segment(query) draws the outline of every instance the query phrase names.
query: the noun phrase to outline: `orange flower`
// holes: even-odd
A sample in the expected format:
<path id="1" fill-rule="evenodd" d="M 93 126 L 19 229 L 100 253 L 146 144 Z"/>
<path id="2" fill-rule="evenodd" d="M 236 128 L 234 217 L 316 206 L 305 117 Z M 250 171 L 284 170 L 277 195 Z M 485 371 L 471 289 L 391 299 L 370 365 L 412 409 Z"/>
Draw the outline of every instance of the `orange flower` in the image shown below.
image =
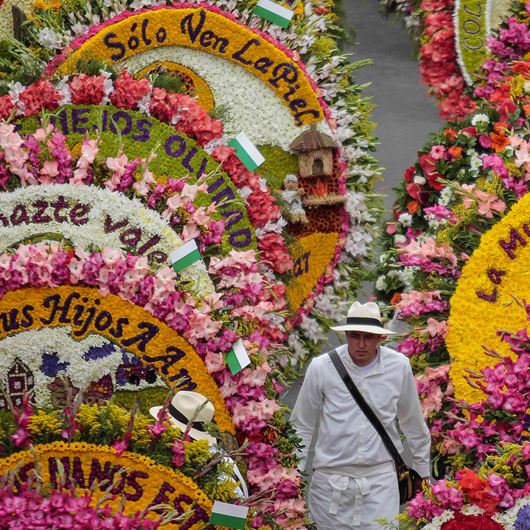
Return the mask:
<path id="1" fill-rule="evenodd" d="M 496 152 L 500 152 L 504 150 L 510 143 L 510 141 L 506 136 L 506 134 L 502 131 L 497 134 L 493 133 L 489 135 L 492 140 L 493 144 L 493 146 Z"/>
<path id="2" fill-rule="evenodd" d="M 449 154 L 451 155 L 453 159 L 457 159 L 461 158 L 462 148 L 463 147 L 457 146 L 451 146 L 448 150 Z"/>
<path id="3" fill-rule="evenodd" d="M 419 206 L 420 206 L 419 202 L 415 200 L 411 201 L 407 204 L 407 209 L 409 213 L 414 214 L 419 210 Z"/>
<path id="4" fill-rule="evenodd" d="M 453 141 L 456 137 L 457 133 L 456 130 L 455 130 L 451 128 L 446 128 L 443 132 L 443 133 L 449 140 Z"/>
<path id="5" fill-rule="evenodd" d="M 401 301 L 402 297 L 401 293 L 399 292 L 395 292 L 391 298 L 390 300 L 390 304 L 394 306 L 398 304 Z"/>

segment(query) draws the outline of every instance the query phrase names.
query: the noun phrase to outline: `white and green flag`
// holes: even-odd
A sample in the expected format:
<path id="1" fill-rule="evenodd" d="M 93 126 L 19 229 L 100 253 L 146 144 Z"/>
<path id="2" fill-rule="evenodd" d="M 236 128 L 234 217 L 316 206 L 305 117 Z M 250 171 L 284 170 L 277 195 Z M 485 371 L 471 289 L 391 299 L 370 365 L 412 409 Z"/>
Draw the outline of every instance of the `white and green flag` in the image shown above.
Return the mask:
<path id="1" fill-rule="evenodd" d="M 171 253 L 169 255 L 173 268 L 177 273 L 196 262 L 202 259 L 200 252 L 194 239 L 192 239 Z"/>
<path id="2" fill-rule="evenodd" d="M 237 156 L 249 171 L 253 171 L 266 160 L 246 135 L 245 133 L 240 133 L 229 142 L 229 146 L 235 149 Z"/>
<path id="3" fill-rule="evenodd" d="M 254 14 L 269 21 L 270 22 L 279 26 L 285 29 L 288 27 L 294 15 L 294 12 L 270 0 L 259 0 L 259 1 L 255 8 Z"/>
<path id="4" fill-rule="evenodd" d="M 240 530 L 244 530 L 249 508 L 244 506 L 215 501 L 212 510 L 212 512 L 209 524 Z"/>
<path id="5" fill-rule="evenodd" d="M 239 341 L 235 342 L 232 348 L 226 355 L 226 361 L 229 368 L 232 374 L 235 375 L 239 372 L 244 368 L 249 365 L 251 361 L 245 348 L 243 344 L 242 340 L 237 340 Z"/>

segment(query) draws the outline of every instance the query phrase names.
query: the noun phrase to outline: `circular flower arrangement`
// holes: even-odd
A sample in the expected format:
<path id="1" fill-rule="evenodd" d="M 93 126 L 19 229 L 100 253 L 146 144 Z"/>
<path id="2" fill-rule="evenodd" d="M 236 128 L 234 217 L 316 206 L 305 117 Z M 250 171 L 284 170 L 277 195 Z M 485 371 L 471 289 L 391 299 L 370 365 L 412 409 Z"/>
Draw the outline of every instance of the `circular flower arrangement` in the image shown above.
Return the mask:
<path id="1" fill-rule="evenodd" d="M 382 256 L 377 287 L 381 298 L 396 310 L 395 319 L 405 323 L 408 331 L 396 348 L 409 357 L 417 372 L 418 388 L 433 439 L 435 473 L 448 476 L 410 503 L 407 516 L 413 528 L 461 528 L 467 523 L 514 529 L 515 512 L 523 505 L 517 500 L 528 497 L 528 472 L 524 462 L 528 458 L 527 417 L 529 400 L 528 375 L 528 336 L 525 327 L 529 315 L 524 293 L 517 289 L 524 284 L 524 275 L 510 276 L 510 270 L 517 270 L 517 254 L 526 244 L 523 220 L 529 181 L 527 113 L 528 97 L 525 87 L 529 69 L 525 58 L 514 52 L 514 61 L 486 63 L 485 85 L 476 89 L 484 98 L 477 101 L 478 108 L 461 121 L 449 124 L 419 151 L 418 162 L 407 170 L 394 209 L 394 219 L 386 225 L 386 249 Z M 521 13 L 516 39 L 509 49 L 523 50 L 528 33 L 528 14 Z M 503 306 L 497 310 L 493 308 L 502 291 Z M 482 304 L 486 305 L 478 316 L 472 311 Z M 493 331 L 486 338 L 481 332 L 490 326 Z M 492 262 L 485 249 L 498 257 Z M 515 29 L 515 20 L 506 24 Z"/>
<path id="2" fill-rule="evenodd" d="M 295 256 L 295 270 L 300 274 L 292 284 L 292 292 L 298 292 L 303 285 L 305 304 L 292 321 L 291 346 L 295 353 L 294 362 L 304 360 L 310 352 L 317 353 L 332 317 L 336 317 L 338 304 L 344 311 L 352 292 L 361 284 L 379 207 L 375 198 L 369 194 L 377 168 L 369 153 L 373 140 L 365 117 L 369 109 L 353 79 L 353 73 L 357 65 L 348 63 L 346 57 L 338 53 L 337 41 L 340 31 L 334 24 L 334 14 L 326 4 L 306 8 L 305 16 L 298 14 L 288 30 L 282 30 L 252 15 L 247 2 L 223 1 L 207 4 L 194 3 L 182 4 L 183 8 L 203 7 L 208 12 L 221 15 L 240 25 L 240 32 L 251 34 L 275 46 L 278 50 L 299 63 L 299 56 L 304 56 L 314 93 L 319 98 L 328 118 L 328 131 L 341 146 L 334 171 L 340 178 L 338 184 L 339 194 L 345 196 L 347 185 L 350 190 L 345 209 L 336 218 L 336 230 L 331 248 L 331 234 L 317 230 L 330 240 L 327 245 L 331 250 L 323 254 L 321 246 L 315 246 L 311 237 L 302 241 L 305 250 Z M 28 35 L 28 43 L 43 56 L 51 58 L 53 53 L 78 36 L 91 35 L 113 18 L 117 21 L 132 14 L 124 11 L 152 7 L 153 2 L 128 2 L 103 10 L 94 4 L 89 11 L 76 8 L 75 2 L 69 1 L 67 14 L 59 4 L 49 9 L 38 8 L 34 15 L 39 21 L 39 29 Z M 262 146 L 267 159 L 262 171 L 272 192 L 279 195 L 284 174 L 297 171 L 292 155 L 269 144 Z M 277 236 L 281 227 L 277 222 L 264 238 L 267 242 L 263 249 L 273 257 L 277 264 L 285 263 L 278 248 Z M 215 69 L 218 58 L 211 54 L 211 62 L 201 57 L 201 75 L 218 76 L 219 68 Z M 256 122 L 252 107 L 268 100 L 264 98 L 249 98 L 253 127 Z M 236 116 L 242 110 L 228 109 L 231 116 Z M 146 62 L 146 52 L 136 57 Z M 130 63 L 131 71 L 137 71 L 138 65 Z M 157 2 L 157 7 L 163 8 L 165 4 Z M 173 60 L 170 53 L 164 60 Z M 285 146 L 285 139 L 280 139 L 280 144 Z M 181 49 L 188 54 L 194 50 Z M 223 85 L 230 86 L 231 78 Z M 236 124 L 237 119 L 226 120 Z M 334 290 L 326 287 L 333 283 Z M 305 270 L 310 266 L 311 275 Z M 159 48 L 163 52 L 171 48 Z M 350 86 L 345 92 L 342 86 Z M 193 67 L 188 61 L 186 68 Z"/>
<path id="3" fill-rule="evenodd" d="M 23 298 L 15 296 L 19 289 L 27 287 L 56 287 L 44 290 L 43 295 L 59 296 L 66 300 L 68 293 L 73 290 L 88 299 L 88 290 L 78 287 L 83 284 L 97 288 L 104 301 L 116 295 L 124 299 L 125 305 L 134 304 L 145 308 L 156 318 L 184 336 L 204 361 L 204 367 L 216 381 L 234 422 L 239 443 L 249 439 L 268 451 L 266 464 L 260 448 L 258 456 L 247 455 L 249 469 L 254 470 L 249 482 L 256 492 L 265 490 L 289 476 L 298 481 L 298 476 L 289 466 L 294 463 L 293 448 L 281 434 L 287 425 L 276 399 L 278 384 L 268 378 L 273 360 L 270 340 L 277 340 L 275 331 L 267 337 L 266 327 L 272 330 L 277 326 L 271 312 L 284 302 L 270 294 L 263 283 L 258 292 L 258 273 L 249 253 L 233 253 L 228 257 L 210 259 L 210 272 L 222 295 L 194 299 L 188 292 L 179 290 L 175 273 L 167 267 L 154 274 L 149 272 L 145 258 L 122 256 L 120 252 L 106 250 L 92 254 L 80 250 L 70 253 L 43 243 L 37 245 L 19 248 L 16 253 L 1 257 L 4 293 L 3 301 L 8 304 L 1 314 L 22 314 L 24 308 L 12 305 L 18 300 L 23 305 L 50 309 L 49 302 L 39 301 L 39 290 L 27 290 Z M 253 361 L 250 367 L 233 376 L 226 366 L 223 354 L 231 348 L 237 334 L 230 328 L 237 328 L 244 334 L 246 347 Z M 171 356 L 154 355 L 153 359 L 159 372 L 174 380 L 180 367 Z M 273 510 L 287 510 L 287 519 L 298 518 L 290 508 L 293 498 L 290 493 L 284 501 L 278 500 Z M 41 325 L 51 319 L 27 309 L 26 317 Z M 229 432 L 233 429 L 218 415 L 217 423 L 221 431 Z M 191 376 L 192 357 L 186 356 L 184 363 Z M 127 311 L 127 322 L 132 325 L 134 312 L 131 306 Z M 129 347 L 141 351 L 142 343 L 134 339 Z M 98 314 L 119 314 L 119 306 L 114 311 L 104 310 Z M 176 337 L 169 334 L 170 342 L 180 348 Z M 150 323 L 158 328 L 157 336 L 162 340 L 160 324 Z M 144 316 L 140 316 L 141 326 L 150 324 Z M 214 400 L 215 391 L 202 391 Z M 156 347 L 157 352 L 166 349 L 162 343 Z M 70 290 L 57 286 L 74 284 Z M 93 325 L 102 325 L 96 317 Z M 265 482 L 263 473 L 271 475 Z M 195 370 L 199 373 L 202 367 L 198 365 Z M 265 302 L 264 295 L 271 297 Z"/>
<path id="4" fill-rule="evenodd" d="M 404 18 L 406 25 L 419 49 L 419 65 L 422 82 L 428 86 L 428 92 L 438 100 L 441 117 L 448 120 L 460 119 L 475 108 L 474 95 L 471 86 L 482 81 L 481 68 L 491 55 L 496 55 L 499 50 L 499 38 L 506 43 L 515 41 L 516 31 L 514 27 L 510 27 L 510 22 L 503 23 L 503 19 L 508 18 L 512 2 L 508 0 L 480 0 L 475 2 L 447 0 L 402 1 L 383 0 L 379 4 L 388 13 L 394 13 Z M 518 1 L 515 9 L 520 10 Z"/>
<path id="5" fill-rule="evenodd" d="M 280 415 L 270 393 L 275 393 L 273 384 L 268 392 L 263 386 L 274 363 L 273 357 L 267 358 L 283 338 L 283 318 L 276 312 L 284 309 L 283 286 L 260 274 L 254 251 L 232 252 L 226 257 L 212 257 L 209 262 L 213 283 L 226 298 L 213 292 L 208 295 L 196 293 L 196 280 L 189 286 L 185 277 L 179 277 L 168 267 L 160 269 L 156 275 L 150 273 L 146 257 L 123 256 L 119 251 L 107 249 L 91 254 L 81 249 L 65 250 L 43 244 L 22 246 L 13 254 L 3 256 L 4 289 L 12 290 L 28 286 L 55 286 L 64 283 L 84 283 L 99 288 L 102 294 L 121 294 L 127 300 L 150 307 L 159 318 L 189 332 L 189 339 L 203 358 L 207 369 L 219 374 L 218 385 L 222 386 L 225 399 L 232 404 L 231 413 L 243 429 L 239 436 L 241 443 L 246 435 L 261 442 L 266 435 L 269 445 L 279 443 Z M 9 176 L 5 184 L 10 190 L 15 188 L 22 173 L 33 183 L 59 189 L 71 187 L 74 198 L 80 197 L 86 183 L 105 185 L 113 193 L 132 191 L 148 205 L 166 215 L 175 229 L 193 225 L 194 210 L 185 205 L 202 191 L 196 186 L 174 179 L 161 187 L 144 167 L 138 182 L 118 169 L 128 164 L 127 159 L 116 165 L 114 157 L 106 158 L 105 165 L 109 171 L 104 179 L 97 161 L 97 147 L 88 140 L 82 143 L 80 158 L 72 157 L 66 147 L 65 137 L 52 130 L 40 130 L 23 138 L 9 126 L 4 126 L 4 163 Z M 227 370 L 223 354 L 233 343 L 237 334 L 253 338 L 246 345 L 250 354 L 260 356 L 256 367 L 244 370 L 233 378 Z M 202 244 L 206 249 L 219 242 L 224 228 L 222 224 L 214 231 L 207 225 Z M 19 208 L 15 217 L 11 211 L 7 221 L 25 224 L 29 213 Z M 276 463 L 266 471 L 273 470 L 279 481 L 284 476 L 281 465 Z M 81 184 L 47 184 L 51 181 L 68 182 L 77 177 Z M 275 426 L 269 434 L 263 428 L 272 420 Z M 54 206 L 50 211 L 41 211 L 39 215 L 56 215 Z M 256 470 L 256 484 L 261 482 L 261 476 Z M 287 507 L 288 518 L 296 517 Z M 275 484 L 277 479 L 272 477 L 267 484 Z M 221 424 L 222 430 L 230 430 L 230 426 Z M 57 214 L 64 215 L 63 205 Z M 273 446 L 271 455 L 277 454 Z M 280 509 L 287 508 L 279 502 Z"/>
<path id="6" fill-rule="evenodd" d="M 78 523 L 88 525 L 91 519 L 97 521 L 97 528 L 131 528 L 135 522 L 141 528 L 158 528 L 164 519 L 154 510 L 141 515 L 146 505 L 156 506 L 165 502 L 178 514 L 167 528 L 181 528 L 181 523 L 186 523 L 188 528 L 198 529 L 205 526 L 209 519 L 212 503 L 195 482 L 178 471 L 157 464 L 148 457 L 109 446 L 90 444 L 82 442 L 69 443 L 59 442 L 35 445 L 33 451 L 21 451 L 0 460 L 0 472 L 3 476 L 10 471 L 14 473 L 13 482 L 18 479 L 17 470 L 21 463 L 25 463 L 23 474 L 29 477 L 32 470 L 38 470 L 40 485 L 55 484 L 66 491 L 52 491 L 50 498 L 46 499 L 27 490 L 23 492 L 22 499 L 13 496 L 15 487 L 3 489 L 3 501 L 7 508 L 9 502 L 35 504 L 27 513 L 13 514 L 6 510 L 4 522 L 13 524 L 18 518 L 20 524 L 26 523 L 26 528 L 48 524 L 53 516 L 59 517 L 51 525 L 71 524 L 79 517 Z M 172 448 L 165 439 L 160 445 L 168 452 Z M 37 504 L 45 509 L 37 516 L 34 512 Z M 32 429 L 32 416 L 27 417 L 28 429 Z M 89 501 L 97 501 L 96 509 L 89 507 Z M 189 511 L 193 512 L 186 517 L 183 512 Z M 132 436 L 133 425 L 127 433 Z M 60 423 L 59 417 L 55 416 L 56 424 Z M 42 422 L 43 414 L 36 416 Z M 147 518 L 154 517 L 155 521 L 151 521 Z"/>

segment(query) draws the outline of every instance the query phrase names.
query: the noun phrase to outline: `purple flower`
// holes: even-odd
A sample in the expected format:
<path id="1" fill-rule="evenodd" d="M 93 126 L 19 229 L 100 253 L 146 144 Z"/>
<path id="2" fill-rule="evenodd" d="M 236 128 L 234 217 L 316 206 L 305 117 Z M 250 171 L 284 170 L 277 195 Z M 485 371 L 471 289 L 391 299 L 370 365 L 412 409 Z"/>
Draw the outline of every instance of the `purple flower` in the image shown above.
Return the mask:
<path id="1" fill-rule="evenodd" d="M 530 530 L 530 505 L 526 505 L 521 508 L 518 513 L 517 516 L 514 527 L 515 530 Z"/>

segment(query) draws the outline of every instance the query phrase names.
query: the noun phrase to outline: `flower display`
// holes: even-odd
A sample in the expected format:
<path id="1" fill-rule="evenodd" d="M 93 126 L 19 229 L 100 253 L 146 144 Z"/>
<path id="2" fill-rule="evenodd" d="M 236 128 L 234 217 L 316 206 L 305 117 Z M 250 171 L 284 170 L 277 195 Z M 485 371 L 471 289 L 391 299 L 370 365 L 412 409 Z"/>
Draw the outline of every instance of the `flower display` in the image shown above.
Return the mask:
<path id="1" fill-rule="evenodd" d="M 335 253 L 326 267 L 317 267 L 323 271 L 306 300 L 293 319 L 291 333 L 295 354 L 291 361 L 300 367 L 311 354 L 319 352 L 321 343 L 330 322 L 326 311 L 321 311 L 331 303 L 340 304 L 340 311 L 345 312 L 348 304 L 343 300 L 360 286 L 366 274 L 366 264 L 377 223 L 378 200 L 370 191 L 378 168 L 370 154 L 373 139 L 370 126 L 366 119 L 369 107 L 353 77 L 358 64 L 352 63 L 338 50 L 341 31 L 336 25 L 333 9 L 328 4 L 307 6 L 304 13 L 299 12 L 287 30 L 281 29 L 252 14 L 253 2 L 217 0 L 209 3 L 192 2 L 175 6 L 195 12 L 198 6 L 220 17 L 217 30 L 227 24 L 253 34 L 256 38 L 274 46 L 276 55 L 284 54 L 304 73 L 327 118 L 327 123 L 321 122 L 317 127 L 332 136 L 342 147 L 337 154 L 337 170 L 340 193 L 350 192 L 346 210 L 350 218 L 340 213 L 337 218 L 340 230 Z M 289 112 L 282 97 L 270 105 L 271 97 L 247 97 L 258 89 L 263 92 L 255 76 L 249 76 L 240 63 L 238 69 L 241 82 L 232 86 L 236 71 L 233 63 L 223 60 L 220 53 L 206 53 L 161 42 L 151 63 L 149 50 L 135 56 L 132 52 L 118 62 L 134 72 L 145 71 L 149 64 L 182 63 L 182 69 L 190 69 L 209 84 L 215 99 L 216 108 L 228 106 L 227 119 L 223 119 L 228 133 L 245 130 L 254 143 L 271 155 L 263 172 L 273 193 L 289 169 L 289 164 L 284 164 L 286 151 L 274 150 L 276 146 L 286 146 L 296 132 L 292 119 L 288 126 Z M 55 42 L 79 42 L 94 35 L 112 19 L 118 24 L 135 10 L 145 14 L 154 6 L 154 2 L 134 0 L 108 6 L 91 5 L 88 11 L 82 5 L 79 9 L 70 1 L 67 13 L 60 7 L 52 10 L 36 6 L 35 15 L 42 27 L 37 31 L 29 30 L 28 41 L 32 50 L 48 60 L 55 55 Z M 263 225 L 264 233 L 282 234 L 282 218 Z M 265 250 L 271 249 L 271 262 L 280 266 L 285 263 L 276 258 L 281 247 L 261 244 Z M 320 334 L 304 332 L 315 325 L 322 330 Z M 337 296 L 330 297 L 328 286 L 334 283 Z M 47 40 L 38 39 L 45 27 L 49 34 Z M 269 120 L 274 108 L 274 127 L 266 127 Z M 156 2 L 157 9 L 165 9 L 165 3 Z M 240 38 L 231 34 L 226 35 L 229 41 Z M 279 239 L 274 235 L 268 235 L 269 240 Z M 341 86 L 350 86 L 349 90 L 342 90 Z M 55 68 L 59 58 L 49 69 Z M 279 114 L 286 118 L 279 122 Z M 149 22 L 149 31 L 155 27 Z M 224 62 L 223 68 L 215 67 Z M 305 65 L 299 60 L 303 56 Z"/>
<path id="2" fill-rule="evenodd" d="M 258 492 L 271 487 L 271 483 L 261 481 L 264 458 L 261 451 L 266 449 L 268 456 L 266 473 L 275 468 L 272 482 L 299 481 L 298 475 L 289 469 L 294 457 L 285 455 L 274 448 L 283 440 L 281 434 L 286 422 L 274 399 L 279 385 L 267 380 L 274 364 L 273 347 L 284 338 L 279 325 L 282 321 L 273 312 L 284 303 L 281 292 L 271 293 L 263 282 L 260 287 L 257 264 L 252 253 L 232 253 L 226 258 L 212 258 L 210 262 L 210 274 L 221 295 L 194 298 L 188 293 L 179 290 L 176 275 L 171 269 L 166 268 L 154 273 L 149 272 L 145 258 L 112 254 L 112 260 L 105 261 L 106 251 L 90 254 L 81 250 L 66 253 L 55 245 L 41 244 L 21 247 L 12 255 L 4 254 L 0 260 L 2 264 L 4 295 L 0 302 L 14 307 L 17 289 L 32 286 L 56 287 L 56 296 L 67 295 L 64 284 L 75 284 L 68 292 L 79 291 L 88 299 L 90 293 L 79 286 L 83 284 L 99 288 L 100 294 L 110 300 L 108 291 L 124 298 L 127 309 L 129 326 L 133 323 L 133 304 L 144 307 L 156 317 L 178 332 L 184 334 L 204 363 L 204 367 L 215 381 L 232 417 L 240 444 L 247 437 L 260 449 L 255 456 L 248 456 L 249 482 Z M 246 337 L 245 344 L 254 362 L 234 377 L 226 366 L 223 354 L 231 348 L 236 336 L 234 328 Z M 179 370 L 178 363 L 165 366 L 156 354 L 153 359 L 160 373 L 170 376 Z M 36 308 L 44 306 L 30 296 L 31 290 L 26 289 L 23 303 Z M 193 380 L 192 357 L 188 356 L 183 361 Z M 229 424 L 223 423 L 220 415 L 216 420 L 221 430 L 231 432 Z M 162 340 L 162 326 L 153 321 L 159 331 L 156 340 Z M 168 340 L 182 350 L 183 346 L 173 336 Z M 202 390 L 205 395 L 214 396 L 214 390 Z M 114 314 L 100 305 L 102 314 Z M 207 378 L 199 376 L 202 385 L 207 384 Z M 47 321 L 44 314 L 34 322 Z M 33 271 L 31 275 L 25 274 L 28 269 Z M 216 411 L 220 413 L 221 407 L 216 405 Z M 115 279 L 109 284 L 109 275 Z M 293 513 L 287 517 L 299 517 Z"/>
<path id="3" fill-rule="evenodd" d="M 418 494 L 408 505 L 406 511 L 398 517 L 406 528 L 459 528 L 474 524 L 494 528 L 512 528 L 517 517 L 523 522 L 525 515 L 524 511 L 519 515 L 520 509 L 528 503 L 529 466 L 530 446 L 524 432 L 526 413 L 530 396 L 527 377 L 530 345 L 525 329 L 514 334 L 502 333 L 503 339 L 510 344 L 516 360 L 490 352 L 498 361 L 492 368 L 485 368 L 468 379 L 468 384 L 482 389 L 487 397 L 476 404 L 454 399 L 450 403 L 450 410 L 426 410 L 432 422 L 433 441 L 438 453 L 436 465 L 445 465 L 446 478 L 438 481 Z M 443 386 L 445 369 L 437 374 L 438 382 Z M 420 392 L 425 388 L 426 376 L 418 380 Z"/>
<path id="4" fill-rule="evenodd" d="M 12 528 L 16 526 L 27 528 L 48 527 L 60 525 L 74 525 L 78 528 L 92 528 L 96 530 L 107 529 L 128 529 L 151 530 L 159 527 L 159 523 L 136 515 L 129 517 L 121 513 L 113 513 L 109 507 L 99 508 L 92 507 L 93 499 L 88 495 L 81 497 L 76 497 L 66 492 L 54 492 L 48 497 L 44 497 L 35 492 L 26 490 L 21 493 L 16 493 L 5 487 L 0 491 L 0 523 L 6 528 Z"/>
<path id="5" fill-rule="evenodd" d="M 25 451 L 15 453 L 8 457 L 0 459 L 0 469 L 4 477 L 7 471 L 15 471 L 17 463 L 23 461 L 27 463 L 26 487 L 20 500 L 14 495 L 16 488 L 3 487 L 4 520 L 20 518 L 22 524 L 31 519 L 31 515 L 20 510 L 15 514 L 9 512 L 9 506 L 30 504 L 43 505 L 35 523 L 45 524 L 57 509 L 56 516 L 66 524 L 73 524 L 75 516 L 79 518 L 78 524 L 87 524 L 91 519 L 101 528 L 157 528 L 167 520 L 170 528 L 181 528 L 178 523 L 186 521 L 189 527 L 197 529 L 207 525 L 212 502 L 193 480 L 182 473 L 167 466 L 158 464 L 150 458 L 139 453 L 125 452 L 117 455 L 112 447 L 81 442 L 67 443 L 60 441 L 46 444 L 35 444 L 33 452 Z M 54 485 L 48 500 L 27 489 L 32 466 L 41 472 L 38 478 L 42 486 Z M 170 509 L 170 517 L 159 513 L 160 509 L 144 510 L 150 499 L 153 507 L 165 505 Z M 156 444 L 158 453 L 170 451 L 171 441 L 165 440 Z M 195 451 L 193 445 L 202 445 L 191 441 L 188 445 L 188 453 Z M 97 500 L 96 509 L 89 507 L 93 500 Z"/>
<path id="6" fill-rule="evenodd" d="M 220 122 L 211 118 L 193 99 L 185 95 L 168 93 L 164 90 L 153 87 L 147 80 L 136 81 L 124 70 L 113 82 L 105 76 L 91 76 L 105 80 L 110 97 L 120 108 L 149 110 L 151 115 L 169 123 L 174 122 L 174 127 L 193 138 L 202 146 L 214 142 L 212 156 L 232 178 L 237 187 L 246 189 L 245 198 L 249 215 L 264 236 L 270 231 L 270 226 L 281 218 L 281 211 L 268 191 L 262 189 L 259 177 L 245 169 L 232 148 L 215 142 L 222 136 L 222 126 Z M 18 177 L 22 185 L 31 184 L 54 183 L 91 184 L 95 173 L 98 177 L 103 172 L 96 166 L 102 149 L 101 142 L 86 139 L 82 141 L 81 155 L 77 161 L 68 152 L 65 136 L 59 131 L 37 130 L 26 139 L 14 131 L 12 126 L 4 125 L 2 131 L 4 149 L 24 145 L 27 150 L 8 151 L 3 165 L 4 171 L 10 171 Z M 138 198 L 147 197 L 148 204 L 154 204 L 169 191 L 180 193 L 185 183 L 173 183 L 169 189 L 157 187 L 157 177 L 151 172 L 164 170 L 166 174 L 173 170 L 163 166 L 159 167 L 155 161 L 132 159 L 123 153 L 118 156 L 107 156 L 105 161 L 109 180 L 104 185 L 111 190 L 120 191 L 133 187 Z M 211 212 L 204 206 L 197 211 L 181 211 L 169 220 L 174 224 L 184 218 L 191 221 L 185 231 L 190 239 L 204 233 L 204 238 L 215 240 L 216 227 L 210 218 Z M 70 85 L 79 77 L 75 77 L 69 81 L 63 80 L 64 86 L 59 94 L 57 86 L 48 83 L 57 96 L 48 107 L 54 108 L 72 100 Z M 79 93 L 76 97 L 77 103 L 85 105 L 103 103 L 107 96 L 102 93 L 94 100 L 94 94 Z M 74 110 L 72 114 L 74 123 L 83 112 L 83 122 L 86 123 L 88 109 Z M 1 176 L 0 185 L 13 189 L 14 183 Z M 42 105 L 34 104 L 30 114 L 38 114 L 42 109 Z M 206 193 L 206 186 L 195 191 L 189 198 L 193 202 L 198 192 Z M 281 273 L 290 262 L 287 254 L 282 261 Z M 19 105 L 20 101 L 12 98 L 6 108 Z M 126 90 L 128 97 L 126 101 L 115 94 Z M 210 182 L 211 194 L 220 186 Z M 24 106 L 18 106 L 18 112 L 28 115 Z M 61 168 L 58 160 L 45 160 L 50 155 L 55 158 L 61 157 Z M 269 258 L 266 249 L 263 256 L 265 264 Z M 145 98 L 150 100 L 149 106 L 145 107 L 143 102 Z M 270 264 L 278 264 L 271 254 Z M 165 211 L 165 217 L 175 211 Z M 54 142 L 55 147 L 50 151 L 50 144 Z M 166 152 L 171 152 L 166 141 Z M 21 97 L 27 90 L 21 90 Z"/>
<path id="7" fill-rule="evenodd" d="M 476 107 L 472 97 L 465 92 L 466 86 L 466 80 L 462 74 L 458 63 L 455 42 L 455 31 L 453 27 L 453 13 L 455 4 L 454 0 L 424 0 L 420 4 L 422 35 L 419 53 L 419 68 L 422 82 L 427 85 L 429 94 L 435 97 L 439 104 L 440 116 L 444 119 L 451 120 L 463 117 Z"/>
<path id="8" fill-rule="evenodd" d="M 5 393 L 14 374 L 33 395 L 12 392 L 0 405 L 13 411 L 0 413 L 2 472 L 15 468 L 19 482 L 33 482 L 30 466 L 20 473 L 17 464 L 49 451 L 38 472 L 48 487 L 64 480 L 57 493 L 70 492 L 69 504 L 102 497 L 79 491 L 93 486 L 90 477 L 127 468 L 126 475 L 112 483 L 112 509 L 99 515 L 109 523 L 122 502 L 131 521 L 148 505 L 169 504 L 188 528 L 206 527 L 212 500 L 248 504 L 250 528 L 305 529 L 302 479 L 296 469 L 296 440 L 278 400 L 278 373 L 289 374 L 288 332 L 296 354 L 291 365 L 299 367 L 320 346 L 329 322 L 364 278 L 379 205 L 369 192 L 378 168 L 369 154 L 373 140 L 366 118 L 369 108 L 353 78 L 355 67 L 338 50 L 339 31 L 330 5 L 301 5 L 289 30 L 281 30 L 251 14 L 252 3 L 225 0 L 179 4 L 131 0 L 106 5 L 69 0 L 16 6 L 28 16 L 27 38 L 15 55 L 0 66 L 2 79 L 10 79 L 0 94 L 0 228 L 4 247 L 0 249 L 0 348 L 6 352 L 0 367 L 0 383 Z M 304 126 L 314 123 L 333 140 L 330 181 L 308 185 L 309 192 L 329 192 L 328 213 L 303 230 L 287 232 L 280 197 L 284 175 L 295 171 L 296 156 L 286 150 Z M 212 433 L 220 439 L 221 455 L 170 427 L 162 413 L 154 422 L 141 415 L 163 385 L 199 390 L 216 406 Z M 270 161 L 259 174 L 247 170 L 223 137 L 225 120 L 232 135 L 243 130 L 236 124 L 249 123 L 248 133 Z M 178 274 L 171 268 L 172 252 L 194 239 L 203 259 Z M 156 61 L 185 63 L 172 67 L 180 81 L 151 70 L 149 53 L 136 62 L 134 50 L 146 51 L 151 46 L 167 53 Z M 250 497 L 241 502 L 232 479 L 233 471 L 224 454 L 237 460 L 249 485 Z M 226 362 L 236 344 L 246 349 L 249 364 L 238 372 Z M 21 73 L 31 63 L 32 74 L 45 66 L 43 78 L 22 85 Z M 196 22 L 212 28 L 216 44 L 194 34 Z M 297 304 L 291 305 L 289 282 L 305 283 Z M 219 73 L 219 63 L 228 48 L 234 68 Z M 89 58 L 119 63 L 119 74 Z M 110 28 L 117 31 L 115 42 L 97 40 Z M 303 241 L 303 252 L 293 252 L 292 238 Z M 80 405 L 83 392 L 92 401 L 98 405 Z M 172 482 L 194 489 L 193 494 L 180 491 Z M 121 407 L 129 400 L 134 409 L 126 415 Z M 270 120 L 281 107 L 283 120 Z M 209 115 L 193 95 L 208 104 Z M 181 60 L 171 53 L 180 47 Z M 118 57 L 122 45 L 130 51 Z M 237 110 L 247 115 L 238 122 Z"/>

